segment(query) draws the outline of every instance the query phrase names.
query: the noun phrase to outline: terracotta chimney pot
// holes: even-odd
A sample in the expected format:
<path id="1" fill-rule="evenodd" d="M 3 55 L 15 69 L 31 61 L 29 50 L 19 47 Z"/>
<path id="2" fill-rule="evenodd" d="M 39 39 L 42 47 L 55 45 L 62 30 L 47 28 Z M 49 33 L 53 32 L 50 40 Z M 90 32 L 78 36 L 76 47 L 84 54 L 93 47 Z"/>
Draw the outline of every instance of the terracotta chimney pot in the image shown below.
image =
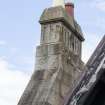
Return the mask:
<path id="1" fill-rule="evenodd" d="M 65 8 L 68 14 L 74 18 L 74 4 L 72 3 L 66 3 L 65 6 Z"/>

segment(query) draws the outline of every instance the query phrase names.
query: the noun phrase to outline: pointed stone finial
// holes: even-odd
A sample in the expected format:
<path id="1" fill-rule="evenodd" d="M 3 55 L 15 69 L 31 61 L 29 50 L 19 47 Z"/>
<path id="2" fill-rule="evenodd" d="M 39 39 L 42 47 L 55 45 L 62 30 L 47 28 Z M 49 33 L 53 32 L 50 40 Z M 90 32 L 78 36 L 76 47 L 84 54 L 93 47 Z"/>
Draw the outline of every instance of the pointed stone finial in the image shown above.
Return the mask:
<path id="1" fill-rule="evenodd" d="M 53 7 L 58 6 L 63 6 L 61 7 L 65 8 L 65 0 L 53 0 Z"/>

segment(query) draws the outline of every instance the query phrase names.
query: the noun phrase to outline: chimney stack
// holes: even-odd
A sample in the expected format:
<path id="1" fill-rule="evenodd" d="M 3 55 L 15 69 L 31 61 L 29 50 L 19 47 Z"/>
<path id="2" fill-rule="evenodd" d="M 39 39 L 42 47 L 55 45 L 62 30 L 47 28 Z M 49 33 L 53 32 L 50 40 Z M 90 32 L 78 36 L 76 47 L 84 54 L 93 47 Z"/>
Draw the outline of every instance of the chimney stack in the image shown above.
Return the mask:
<path id="1" fill-rule="evenodd" d="M 72 3 L 66 3 L 65 6 L 65 8 L 68 14 L 74 18 L 74 4 Z"/>

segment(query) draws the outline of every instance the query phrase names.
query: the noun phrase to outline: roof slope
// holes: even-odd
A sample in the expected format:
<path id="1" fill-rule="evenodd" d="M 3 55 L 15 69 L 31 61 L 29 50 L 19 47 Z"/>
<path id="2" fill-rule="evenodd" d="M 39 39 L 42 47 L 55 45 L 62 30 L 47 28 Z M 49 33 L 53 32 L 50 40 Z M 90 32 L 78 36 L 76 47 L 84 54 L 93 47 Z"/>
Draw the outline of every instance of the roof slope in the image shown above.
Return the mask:
<path id="1" fill-rule="evenodd" d="M 84 94 L 87 94 L 90 90 L 90 89 L 94 84 L 97 80 L 97 75 L 105 69 L 103 69 L 105 66 L 104 67 L 105 63 L 104 65 L 105 61 L 105 36 L 104 36 L 98 45 L 96 49 L 88 61 L 86 65 L 87 69 L 86 69 L 84 74 L 83 75 L 83 76 L 80 81 L 76 88 L 74 89 L 73 93 L 69 95 L 69 97 L 64 105 L 84 105 L 81 103 L 81 99 L 83 101 L 86 95 Z"/>

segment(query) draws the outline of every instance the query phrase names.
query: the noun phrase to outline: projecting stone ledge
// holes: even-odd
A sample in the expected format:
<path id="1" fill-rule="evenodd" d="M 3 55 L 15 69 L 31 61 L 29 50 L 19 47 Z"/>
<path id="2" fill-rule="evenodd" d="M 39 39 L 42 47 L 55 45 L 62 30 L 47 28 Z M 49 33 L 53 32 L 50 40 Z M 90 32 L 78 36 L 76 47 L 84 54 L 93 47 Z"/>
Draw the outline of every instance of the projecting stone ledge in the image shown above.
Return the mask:
<path id="1" fill-rule="evenodd" d="M 78 23 L 77 25 L 77 23 L 74 18 L 75 17 L 73 17 L 69 15 L 68 14 L 66 10 L 61 6 L 57 6 L 59 7 L 53 7 L 45 9 L 42 15 L 41 16 L 40 20 L 38 21 L 42 24 L 43 24 L 51 22 L 56 22 L 61 21 L 69 28 L 79 37 L 81 41 L 82 41 L 86 40 L 84 39 L 82 31 L 79 25 Z"/>

